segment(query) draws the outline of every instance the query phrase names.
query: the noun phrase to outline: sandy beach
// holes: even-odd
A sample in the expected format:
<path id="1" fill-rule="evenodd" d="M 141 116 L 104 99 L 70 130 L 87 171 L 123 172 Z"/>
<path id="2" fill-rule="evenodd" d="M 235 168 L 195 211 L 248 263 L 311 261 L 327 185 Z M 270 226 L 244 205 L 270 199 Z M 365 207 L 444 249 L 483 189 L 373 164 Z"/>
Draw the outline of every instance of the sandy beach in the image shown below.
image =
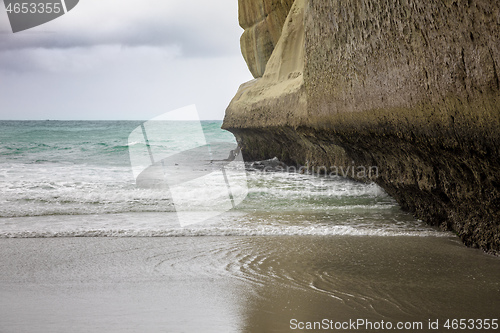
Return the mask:
<path id="1" fill-rule="evenodd" d="M 293 331 L 290 323 L 325 320 L 344 321 L 363 319 L 375 322 L 427 322 L 438 319 L 443 323 L 448 318 L 495 318 L 500 304 L 500 263 L 497 258 L 488 256 L 479 251 L 465 248 L 454 237 L 330 237 L 280 236 L 276 237 L 200 237 L 0 239 L 0 295 L 2 299 L 0 312 L 1 332 L 288 332 Z"/>

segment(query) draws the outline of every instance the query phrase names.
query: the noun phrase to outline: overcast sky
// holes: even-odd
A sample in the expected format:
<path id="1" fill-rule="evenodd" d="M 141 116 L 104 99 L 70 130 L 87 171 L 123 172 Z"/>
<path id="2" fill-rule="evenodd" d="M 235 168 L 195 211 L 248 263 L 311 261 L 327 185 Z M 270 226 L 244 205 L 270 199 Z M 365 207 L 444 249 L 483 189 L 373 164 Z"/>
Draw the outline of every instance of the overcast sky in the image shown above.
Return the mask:
<path id="1" fill-rule="evenodd" d="M 252 79 L 240 52 L 239 40 L 242 30 L 238 25 L 237 0 L 144 0 L 140 1 L 114 0 L 81 0 L 75 8 L 59 18 L 40 26 L 14 34 L 11 30 L 3 1 L 0 0 L 0 119 L 131 119 L 146 120 L 186 105 L 195 104 L 202 119 L 222 119 L 226 108 L 241 83 Z"/>

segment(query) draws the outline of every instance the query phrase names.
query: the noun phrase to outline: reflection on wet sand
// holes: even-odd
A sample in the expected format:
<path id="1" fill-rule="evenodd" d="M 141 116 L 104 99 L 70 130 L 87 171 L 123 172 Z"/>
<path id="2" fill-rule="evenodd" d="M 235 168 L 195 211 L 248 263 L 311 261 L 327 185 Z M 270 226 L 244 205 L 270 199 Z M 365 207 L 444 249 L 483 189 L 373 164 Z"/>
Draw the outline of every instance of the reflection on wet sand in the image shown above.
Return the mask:
<path id="1" fill-rule="evenodd" d="M 201 237 L 0 239 L 0 297 L 5 301 L 0 304 L 1 329 L 10 332 L 61 332 L 71 326 L 71 332 L 125 332 L 131 329 L 143 332 L 295 332 L 293 324 L 329 321 L 333 323 L 354 321 L 422 323 L 422 332 L 426 331 L 429 320 L 497 318 L 500 305 L 500 260 L 464 246 L 454 237 L 308 236 L 257 236 L 253 237 L 209 236 Z M 360 326 L 359 332 L 371 331 Z"/>
<path id="2" fill-rule="evenodd" d="M 390 322 L 395 325 L 399 322 L 410 323 L 428 330 L 429 321 L 439 319 L 443 324 L 446 319 L 461 318 L 497 318 L 500 301 L 500 260 L 477 251 L 465 248 L 455 240 L 446 238 L 378 237 L 280 237 L 254 240 L 253 249 L 258 252 L 250 262 L 241 262 L 241 274 L 254 283 L 255 296 L 245 301 L 244 312 L 245 321 L 243 325 L 245 332 L 288 332 L 293 328 L 297 328 L 297 323 L 319 322 L 331 325 L 336 322 L 350 322 L 360 320 L 373 323 Z"/>

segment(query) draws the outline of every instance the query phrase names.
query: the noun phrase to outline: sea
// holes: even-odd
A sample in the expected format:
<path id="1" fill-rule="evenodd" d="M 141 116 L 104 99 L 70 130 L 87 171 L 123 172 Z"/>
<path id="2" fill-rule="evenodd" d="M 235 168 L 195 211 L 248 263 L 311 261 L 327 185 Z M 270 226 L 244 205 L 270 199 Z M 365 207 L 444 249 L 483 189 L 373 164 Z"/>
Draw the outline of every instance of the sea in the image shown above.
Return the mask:
<path id="1" fill-rule="evenodd" d="M 275 159 L 267 161 L 243 162 L 233 135 L 221 129 L 221 121 L 169 121 L 154 129 L 142 121 L 48 121 L 0 121 L 0 326 L 0 332 L 181 332 L 406 331 L 410 332 L 485 331 L 495 331 L 500 319 L 500 262 L 497 258 L 463 246 L 456 235 L 429 226 L 406 212 L 376 184 L 356 182 L 338 175 L 321 175 L 288 168 Z M 152 169 L 153 179 L 145 184 L 139 181 Z M 161 180 L 154 180 L 156 170 Z"/>

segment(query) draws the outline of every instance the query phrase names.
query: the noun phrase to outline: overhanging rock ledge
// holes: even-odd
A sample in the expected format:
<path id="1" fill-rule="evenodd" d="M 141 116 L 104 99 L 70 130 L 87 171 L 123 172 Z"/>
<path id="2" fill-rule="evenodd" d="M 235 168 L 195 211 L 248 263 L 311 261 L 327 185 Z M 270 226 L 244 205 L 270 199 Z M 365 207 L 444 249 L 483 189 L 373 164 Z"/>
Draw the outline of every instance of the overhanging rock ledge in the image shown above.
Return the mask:
<path id="1" fill-rule="evenodd" d="M 500 250 L 500 2 L 484 0 L 397 0 L 392 2 L 363 0 L 239 0 L 240 24 L 246 29 L 242 39 L 242 51 L 255 79 L 242 85 L 227 109 L 223 127 L 233 132 L 242 145 L 245 160 L 259 160 L 276 157 L 287 163 L 315 166 L 376 166 L 380 173 L 373 179 L 403 206 L 417 217 L 443 229 L 455 231 L 465 244 L 498 255 Z"/>

